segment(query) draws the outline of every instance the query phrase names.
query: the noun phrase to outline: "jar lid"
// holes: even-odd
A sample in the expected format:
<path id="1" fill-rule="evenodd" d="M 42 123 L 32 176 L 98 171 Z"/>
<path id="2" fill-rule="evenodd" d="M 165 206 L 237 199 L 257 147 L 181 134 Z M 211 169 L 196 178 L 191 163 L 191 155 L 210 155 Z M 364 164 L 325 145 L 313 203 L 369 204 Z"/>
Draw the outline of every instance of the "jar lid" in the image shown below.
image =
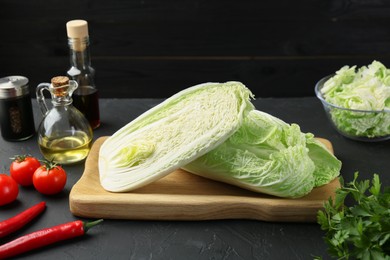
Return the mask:
<path id="1" fill-rule="evenodd" d="M 9 77 L 0 78 L 0 99 L 4 99 L 21 96 L 29 93 L 28 80 L 26 77 L 20 76 L 7 76 Z"/>

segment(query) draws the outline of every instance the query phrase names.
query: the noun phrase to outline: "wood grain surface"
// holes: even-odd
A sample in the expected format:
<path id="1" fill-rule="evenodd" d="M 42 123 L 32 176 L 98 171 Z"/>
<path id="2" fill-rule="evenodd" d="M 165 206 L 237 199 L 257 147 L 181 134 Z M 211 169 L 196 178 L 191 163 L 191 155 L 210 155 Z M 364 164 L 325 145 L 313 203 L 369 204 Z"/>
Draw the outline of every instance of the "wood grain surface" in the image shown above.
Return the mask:
<path id="1" fill-rule="evenodd" d="M 70 209 L 73 214 L 80 217 L 114 219 L 163 220 L 203 220 L 226 219 L 253 219 L 266 221 L 289 222 L 315 222 L 317 211 L 322 207 L 325 200 L 334 195 L 335 188 L 341 187 L 338 178 L 327 185 L 316 188 L 308 195 L 298 199 L 292 199 L 280 198 L 264 194 L 256 193 L 223 183 L 214 181 L 194 175 L 180 169 L 153 183 L 131 192 L 123 193 L 112 193 L 104 190 L 100 184 L 98 169 L 99 148 L 107 137 L 101 137 L 95 141 L 85 164 L 85 170 L 81 178 L 72 188 L 69 199 Z M 331 143 L 327 140 L 319 139 L 333 152 Z"/>

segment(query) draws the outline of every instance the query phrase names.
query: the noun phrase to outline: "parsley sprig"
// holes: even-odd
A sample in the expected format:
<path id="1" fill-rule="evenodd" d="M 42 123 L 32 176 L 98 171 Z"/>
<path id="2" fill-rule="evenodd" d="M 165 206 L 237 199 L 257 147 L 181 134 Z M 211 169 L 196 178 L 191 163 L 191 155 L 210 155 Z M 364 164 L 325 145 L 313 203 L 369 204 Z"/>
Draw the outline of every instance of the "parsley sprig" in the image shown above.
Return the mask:
<path id="1" fill-rule="evenodd" d="M 324 204 L 324 209 L 319 211 L 317 217 L 317 221 L 326 232 L 324 239 L 328 246 L 328 251 L 330 255 L 339 259 L 366 259 L 379 260 L 381 259 L 390 260 L 390 187 L 385 187 L 382 193 L 380 180 L 378 175 L 374 174 L 372 181 L 368 180 L 358 181 L 358 172 L 355 172 L 353 181 L 344 185 L 344 179 L 340 177 L 341 188 L 337 189 L 334 199 L 330 198 Z M 351 206 L 346 206 L 348 199 L 352 199 Z"/>

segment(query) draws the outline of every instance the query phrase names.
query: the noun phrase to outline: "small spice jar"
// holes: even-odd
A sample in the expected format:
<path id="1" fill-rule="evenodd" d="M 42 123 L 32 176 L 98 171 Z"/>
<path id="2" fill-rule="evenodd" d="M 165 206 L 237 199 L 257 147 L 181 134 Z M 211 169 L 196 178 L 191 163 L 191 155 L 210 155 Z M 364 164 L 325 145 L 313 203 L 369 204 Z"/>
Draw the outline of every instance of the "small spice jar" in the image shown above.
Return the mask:
<path id="1" fill-rule="evenodd" d="M 4 139 L 8 141 L 18 141 L 25 140 L 33 136 L 35 132 L 33 113 L 30 93 L 27 78 L 22 76 L 10 76 L 8 77 L 0 78 L 0 116 L 1 134 Z"/>

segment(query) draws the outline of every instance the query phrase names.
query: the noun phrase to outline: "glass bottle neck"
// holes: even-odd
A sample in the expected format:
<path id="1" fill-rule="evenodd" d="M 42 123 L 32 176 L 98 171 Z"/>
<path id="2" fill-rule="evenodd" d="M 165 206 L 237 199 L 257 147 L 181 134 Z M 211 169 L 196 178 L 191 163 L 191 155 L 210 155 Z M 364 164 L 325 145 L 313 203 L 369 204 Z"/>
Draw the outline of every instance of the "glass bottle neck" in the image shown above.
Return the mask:
<path id="1" fill-rule="evenodd" d="M 68 42 L 70 53 L 70 60 L 71 66 L 73 66 L 79 69 L 80 70 L 84 70 L 89 69 L 91 62 L 90 63 L 89 44 L 89 37 L 84 37 L 86 38 L 68 38 Z"/>
<path id="2" fill-rule="evenodd" d="M 68 84 L 60 86 L 56 86 L 50 85 L 50 90 L 52 98 L 52 102 L 54 106 L 67 106 L 71 104 L 72 104 L 72 96 L 73 92 L 77 89 L 78 86 L 76 82 L 72 80 L 70 80 Z"/>
<path id="3" fill-rule="evenodd" d="M 64 107 L 64 108 L 69 106 L 72 105 L 73 101 L 72 97 L 67 99 L 52 99 L 52 102 L 53 106 L 58 107 Z"/>

